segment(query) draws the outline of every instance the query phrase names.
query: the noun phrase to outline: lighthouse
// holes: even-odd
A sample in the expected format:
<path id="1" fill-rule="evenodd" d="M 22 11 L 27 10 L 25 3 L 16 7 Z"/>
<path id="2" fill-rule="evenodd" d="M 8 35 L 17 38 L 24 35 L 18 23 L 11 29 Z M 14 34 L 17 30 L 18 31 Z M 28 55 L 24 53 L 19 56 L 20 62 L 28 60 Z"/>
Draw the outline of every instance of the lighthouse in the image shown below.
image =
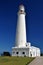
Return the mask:
<path id="1" fill-rule="evenodd" d="M 40 56 L 40 48 L 32 46 L 31 47 L 31 43 L 29 42 L 27 42 L 26 37 L 26 22 L 25 18 L 26 14 L 25 12 L 25 8 L 22 4 L 21 6 L 20 4 L 18 14 L 17 24 L 16 33 L 15 45 L 16 46 L 12 47 L 12 56 L 20 56 L 25 57 L 23 56 L 32 57 Z"/>
<path id="2" fill-rule="evenodd" d="M 19 6 L 18 17 L 17 23 L 16 34 L 16 42 L 15 42 L 17 47 L 25 47 L 26 45 L 26 29 L 25 18 L 26 12 L 25 14 L 25 9 L 23 5 L 21 5 Z"/>

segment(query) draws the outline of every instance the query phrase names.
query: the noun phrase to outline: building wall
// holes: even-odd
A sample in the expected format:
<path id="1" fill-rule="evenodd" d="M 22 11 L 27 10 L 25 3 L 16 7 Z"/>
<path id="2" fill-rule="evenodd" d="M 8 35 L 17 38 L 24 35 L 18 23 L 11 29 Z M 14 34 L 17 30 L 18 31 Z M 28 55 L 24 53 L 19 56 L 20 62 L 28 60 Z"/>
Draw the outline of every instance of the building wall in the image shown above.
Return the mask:
<path id="1" fill-rule="evenodd" d="M 35 47 L 29 47 L 31 48 L 27 47 L 23 48 L 17 48 L 19 47 L 15 48 L 16 47 L 12 48 L 12 56 L 22 56 L 35 57 L 40 56 L 40 49 Z"/>
<path id="2" fill-rule="evenodd" d="M 29 58 L 29 48 L 16 48 L 12 49 L 12 56 L 28 56 Z M 18 55 L 17 53 L 18 51 Z M 24 55 L 24 53 L 25 53 L 25 54 Z"/>
<path id="3" fill-rule="evenodd" d="M 40 49 L 38 48 L 36 48 L 36 56 L 40 56 Z"/>
<path id="4" fill-rule="evenodd" d="M 31 56 L 34 57 L 40 56 L 40 49 L 36 47 L 32 46 L 31 48 L 30 46 L 30 52 L 29 50 L 30 56 L 31 58 Z"/>

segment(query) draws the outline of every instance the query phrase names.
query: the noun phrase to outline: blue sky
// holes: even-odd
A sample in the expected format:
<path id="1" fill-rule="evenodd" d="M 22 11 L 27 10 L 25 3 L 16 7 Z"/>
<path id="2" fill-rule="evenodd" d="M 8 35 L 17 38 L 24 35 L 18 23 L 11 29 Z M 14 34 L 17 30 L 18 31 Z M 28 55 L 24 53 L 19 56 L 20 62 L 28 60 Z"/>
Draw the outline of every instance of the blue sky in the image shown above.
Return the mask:
<path id="1" fill-rule="evenodd" d="M 17 13 L 19 9 L 19 5 L 22 4 L 25 6 L 26 14 L 26 26 L 27 38 L 27 42 L 31 42 L 31 44 L 40 48 L 42 53 L 43 51 L 43 0 L 0 0 L 0 53 L 4 51 L 10 51 L 11 53 L 12 49 L 12 48 L 15 44 L 16 28 L 17 22 Z"/>

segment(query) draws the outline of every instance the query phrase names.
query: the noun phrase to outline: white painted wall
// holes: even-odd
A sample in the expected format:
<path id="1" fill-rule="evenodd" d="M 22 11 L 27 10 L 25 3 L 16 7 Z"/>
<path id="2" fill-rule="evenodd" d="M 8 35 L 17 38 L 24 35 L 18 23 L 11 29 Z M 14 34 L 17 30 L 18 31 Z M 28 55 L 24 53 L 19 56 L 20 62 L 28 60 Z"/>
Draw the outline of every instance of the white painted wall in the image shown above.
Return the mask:
<path id="1" fill-rule="evenodd" d="M 30 56 L 30 58 L 32 53 L 32 57 L 35 57 L 40 56 L 40 49 L 36 47 L 32 46 L 30 48 L 30 53 L 31 51 Z"/>
<path id="2" fill-rule="evenodd" d="M 29 48 L 13 48 L 12 51 L 12 56 L 28 56 L 29 58 Z M 16 54 L 16 52 L 19 52 L 19 54 Z M 25 52 L 25 54 L 21 54 L 24 52 Z"/>
<path id="3" fill-rule="evenodd" d="M 40 49 L 38 48 L 36 48 L 36 56 L 39 56 L 40 58 Z"/>
<path id="4" fill-rule="evenodd" d="M 24 10 L 22 14 L 21 11 L 19 11 L 18 16 L 17 26 L 16 33 L 16 46 L 19 47 L 25 47 L 26 45 L 26 29 L 25 18 L 25 14 Z"/>
<path id="5" fill-rule="evenodd" d="M 17 47 L 13 47 L 12 50 L 12 56 L 25 56 L 32 57 L 38 57 L 36 56 L 40 57 L 40 49 L 36 47 L 32 46 L 30 47 L 20 47 L 22 48 Z M 19 52 L 19 54 L 17 55 L 16 52 Z M 25 52 L 25 54 L 22 54 L 22 52 Z"/>

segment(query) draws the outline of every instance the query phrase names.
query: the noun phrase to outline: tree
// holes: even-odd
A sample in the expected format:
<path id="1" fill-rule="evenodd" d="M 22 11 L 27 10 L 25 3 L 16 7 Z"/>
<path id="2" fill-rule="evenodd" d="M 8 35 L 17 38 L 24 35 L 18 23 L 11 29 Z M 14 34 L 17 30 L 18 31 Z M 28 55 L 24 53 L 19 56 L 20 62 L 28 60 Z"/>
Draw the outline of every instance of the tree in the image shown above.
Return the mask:
<path id="1" fill-rule="evenodd" d="M 41 56 L 43 56 L 43 53 L 41 53 Z"/>
<path id="2" fill-rule="evenodd" d="M 1 55 L 6 56 L 10 56 L 12 55 L 8 52 L 3 52 L 3 54 Z"/>

